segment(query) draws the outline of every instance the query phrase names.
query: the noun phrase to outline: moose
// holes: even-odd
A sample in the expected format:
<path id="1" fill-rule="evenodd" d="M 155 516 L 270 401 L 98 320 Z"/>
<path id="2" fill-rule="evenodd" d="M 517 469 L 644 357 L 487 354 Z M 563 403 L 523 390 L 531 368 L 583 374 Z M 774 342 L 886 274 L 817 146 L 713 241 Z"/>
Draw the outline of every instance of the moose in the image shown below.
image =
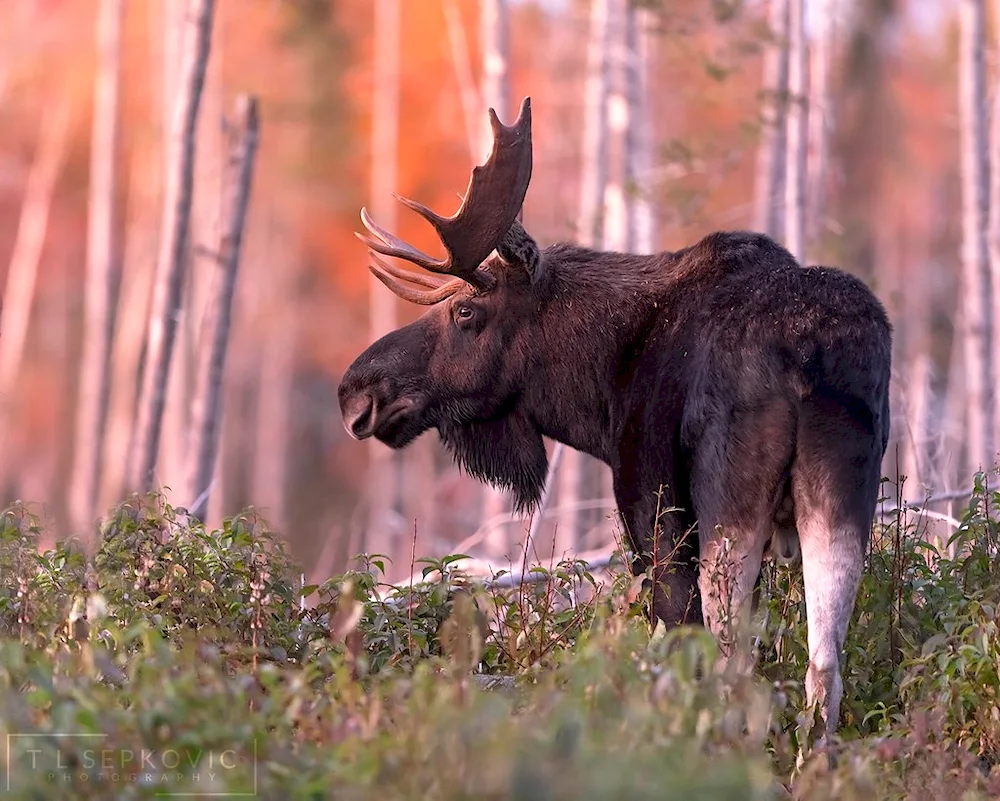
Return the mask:
<path id="1" fill-rule="evenodd" d="M 845 271 L 825 266 L 804 266 L 767 235 L 743 231 L 718 231 L 681 250 L 645 255 L 604 251 L 562 241 L 542 249 L 522 225 L 522 207 L 532 172 L 531 107 L 527 96 L 513 125 L 504 125 L 490 108 L 493 143 L 487 162 L 474 168 L 460 210 L 446 218 L 415 201 L 393 195 L 433 226 L 447 254 L 435 259 L 383 229 L 361 208 L 372 273 L 399 298 L 431 308 L 417 320 L 383 336 L 360 354 L 344 373 L 338 392 L 345 429 L 356 440 L 372 437 L 396 450 L 433 428 L 458 464 L 472 476 L 510 492 L 519 511 L 532 510 L 540 500 L 548 468 L 545 436 L 607 463 L 635 574 L 651 576 L 651 615 L 668 627 L 705 624 L 719 643 L 722 661 L 738 659 L 743 638 L 727 638 L 727 618 L 745 619 L 756 606 L 765 556 L 801 561 L 808 628 L 807 704 L 819 707 L 822 744 L 837 731 L 843 687 L 841 656 L 864 566 L 890 428 L 889 391 L 892 330 L 884 308 L 865 283 Z M 382 257 L 397 257 L 424 270 L 408 270 Z M 717 580 L 728 564 L 727 582 Z"/>

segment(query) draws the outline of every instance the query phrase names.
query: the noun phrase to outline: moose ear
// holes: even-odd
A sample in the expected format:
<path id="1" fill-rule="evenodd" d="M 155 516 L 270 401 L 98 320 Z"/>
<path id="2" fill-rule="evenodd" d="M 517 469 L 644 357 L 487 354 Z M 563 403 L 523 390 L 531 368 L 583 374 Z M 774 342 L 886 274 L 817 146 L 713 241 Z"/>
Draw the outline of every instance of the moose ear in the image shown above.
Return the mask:
<path id="1" fill-rule="evenodd" d="M 515 220 L 506 234 L 497 247 L 497 252 L 505 262 L 511 265 L 523 267 L 530 276 L 532 284 L 538 283 L 543 271 L 543 264 L 539 247 L 533 238 L 528 234 L 519 221 Z"/>

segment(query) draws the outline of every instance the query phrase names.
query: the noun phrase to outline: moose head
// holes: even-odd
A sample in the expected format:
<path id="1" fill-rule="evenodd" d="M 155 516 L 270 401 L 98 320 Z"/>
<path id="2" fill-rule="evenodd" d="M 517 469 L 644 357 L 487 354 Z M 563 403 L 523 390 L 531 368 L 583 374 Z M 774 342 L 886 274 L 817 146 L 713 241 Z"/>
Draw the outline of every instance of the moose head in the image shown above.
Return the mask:
<path id="1" fill-rule="evenodd" d="M 463 202 L 453 217 L 443 217 L 419 203 L 396 195 L 397 199 L 433 225 L 448 255 L 436 259 L 382 229 L 363 208 L 360 216 L 369 234 L 356 234 L 370 249 L 369 269 L 388 289 L 407 301 L 431 307 L 420 319 L 384 336 L 363 352 L 348 369 L 338 390 L 345 428 L 356 440 L 373 436 L 391 448 L 401 449 L 432 427 L 471 474 L 513 491 L 520 507 L 537 499 L 548 465 L 541 436 L 517 410 L 531 371 L 533 343 L 539 339 L 535 314 L 544 267 L 539 247 L 518 221 L 532 171 L 531 113 L 530 98 L 524 98 L 516 122 L 504 126 L 492 108 L 489 112 L 494 139 L 488 161 L 474 169 Z M 425 269 L 425 274 L 403 269 L 377 255 L 397 257 Z"/>

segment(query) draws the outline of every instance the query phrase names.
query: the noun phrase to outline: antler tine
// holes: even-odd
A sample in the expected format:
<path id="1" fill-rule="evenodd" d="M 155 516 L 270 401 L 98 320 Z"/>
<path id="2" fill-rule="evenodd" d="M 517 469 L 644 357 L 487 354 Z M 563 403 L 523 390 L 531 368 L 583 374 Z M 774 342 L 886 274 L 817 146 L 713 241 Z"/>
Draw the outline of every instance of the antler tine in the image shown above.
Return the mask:
<path id="1" fill-rule="evenodd" d="M 359 232 L 355 232 L 355 236 L 366 244 L 369 248 L 385 255 L 398 257 L 434 272 L 442 272 L 448 266 L 449 260 L 445 259 L 436 259 L 391 234 L 374 222 L 366 208 L 362 206 L 361 217 L 364 227 L 374 235 L 375 239 Z"/>
<path id="2" fill-rule="evenodd" d="M 443 259 L 436 259 L 394 236 L 377 225 L 363 207 L 361 215 L 363 223 L 375 238 L 356 234 L 372 251 L 405 259 L 432 272 L 454 276 L 482 291 L 488 290 L 496 279 L 479 268 L 501 241 L 519 215 L 530 180 L 532 169 L 530 97 L 522 100 L 517 120 L 510 127 L 501 123 L 494 109 L 488 109 L 494 142 L 486 163 L 473 169 L 465 196 L 457 212 L 452 217 L 443 217 L 419 202 L 394 194 L 399 201 L 420 215 L 434 227 L 449 255 Z"/>
<path id="3" fill-rule="evenodd" d="M 394 278 L 410 282 L 429 289 L 437 289 L 449 282 L 447 277 L 436 274 L 426 274 L 404 269 L 392 263 L 386 261 L 373 254 L 369 254 L 371 259 L 378 263 L 379 267 Z"/>
<path id="4" fill-rule="evenodd" d="M 393 267 L 372 252 L 370 256 L 369 270 L 388 288 L 400 298 L 421 305 L 433 305 L 451 296 L 462 287 L 465 282 L 458 278 L 436 284 L 434 288 L 426 290 L 421 290 L 405 285 L 401 281 L 403 271 Z M 422 277 L 421 281 L 429 283 L 434 279 Z"/>

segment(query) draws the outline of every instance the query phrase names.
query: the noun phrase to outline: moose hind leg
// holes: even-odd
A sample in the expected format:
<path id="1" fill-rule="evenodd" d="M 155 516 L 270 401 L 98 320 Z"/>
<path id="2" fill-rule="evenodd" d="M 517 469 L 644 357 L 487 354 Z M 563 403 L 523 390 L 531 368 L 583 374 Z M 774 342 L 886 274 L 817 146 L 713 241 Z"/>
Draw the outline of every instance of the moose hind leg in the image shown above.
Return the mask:
<path id="1" fill-rule="evenodd" d="M 807 617 L 809 661 L 805 683 L 807 706 L 818 705 L 824 728 L 819 745 L 827 743 L 837 731 L 843 690 L 842 654 L 864 566 L 865 553 L 877 500 L 881 458 L 878 437 L 844 407 L 830 401 L 806 406 L 802 414 L 792 481 L 801 554 Z"/>
<path id="2" fill-rule="evenodd" d="M 733 666 L 739 672 L 747 672 L 752 668 L 750 644 L 747 631 L 751 617 L 756 608 L 756 592 L 764 548 L 767 542 L 766 530 L 761 529 L 724 527 L 721 536 L 716 532 L 702 534 L 699 584 L 705 623 L 716 639 L 720 654 L 719 667 Z"/>

